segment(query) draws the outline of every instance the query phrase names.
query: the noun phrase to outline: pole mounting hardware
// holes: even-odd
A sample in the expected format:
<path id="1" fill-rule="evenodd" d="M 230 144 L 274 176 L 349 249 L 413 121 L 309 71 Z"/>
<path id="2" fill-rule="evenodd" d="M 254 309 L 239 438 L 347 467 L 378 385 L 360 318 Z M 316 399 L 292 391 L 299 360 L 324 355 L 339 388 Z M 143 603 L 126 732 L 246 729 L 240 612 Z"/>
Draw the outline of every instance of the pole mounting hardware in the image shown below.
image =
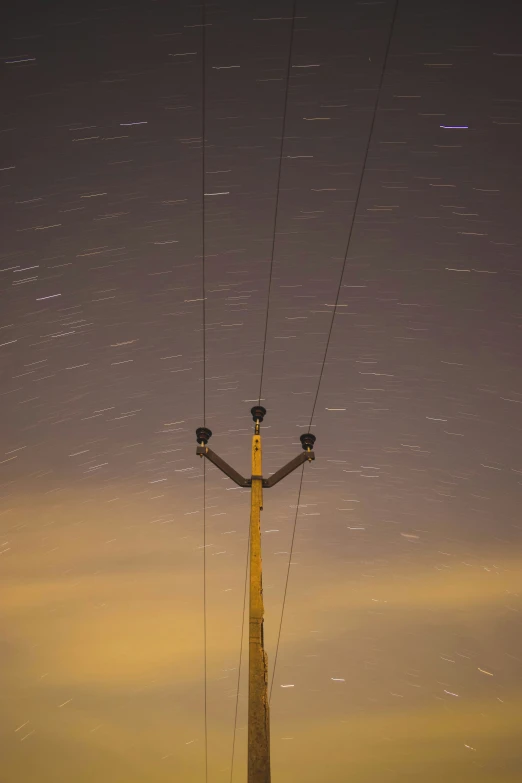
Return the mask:
<path id="1" fill-rule="evenodd" d="M 312 433 L 304 433 L 299 437 L 304 450 L 289 462 L 267 478 L 257 475 L 253 475 L 249 478 L 245 478 L 211 449 L 207 445 L 208 441 L 212 434 L 208 428 L 201 427 L 196 430 L 197 439 L 199 444 L 196 450 L 196 454 L 201 457 L 205 457 L 240 487 L 247 488 L 252 486 L 252 480 L 262 480 L 262 488 L 271 488 L 305 462 L 315 461 L 315 454 L 313 448 L 316 438 Z M 259 421 L 262 421 L 267 410 L 261 406 L 255 406 L 251 412 L 256 425 L 256 434 L 258 434 Z"/>
<path id="2" fill-rule="evenodd" d="M 262 423 L 264 418 L 267 413 L 266 409 L 262 406 L 259 405 L 252 407 L 251 411 L 252 417 L 255 423 Z"/>
<path id="3" fill-rule="evenodd" d="M 316 436 L 311 433 L 305 433 L 300 436 L 301 443 L 304 450 L 313 450 L 313 447 L 316 440 Z"/>
<path id="4" fill-rule="evenodd" d="M 205 427 L 200 427 L 196 429 L 196 434 L 198 443 L 206 445 L 212 435 L 212 431 Z"/>

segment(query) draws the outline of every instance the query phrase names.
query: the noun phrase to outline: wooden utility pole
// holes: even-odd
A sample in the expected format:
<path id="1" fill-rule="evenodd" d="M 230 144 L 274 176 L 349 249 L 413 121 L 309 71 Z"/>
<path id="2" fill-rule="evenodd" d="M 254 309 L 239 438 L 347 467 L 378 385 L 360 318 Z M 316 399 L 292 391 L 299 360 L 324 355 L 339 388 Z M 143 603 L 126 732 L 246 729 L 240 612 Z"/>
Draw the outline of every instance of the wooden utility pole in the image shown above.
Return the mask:
<path id="1" fill-rule="evenodd" d="M 262 469 L 262 452 L 259 419 L 255 424 L 255 433 L 252 439 L 252 463 L 250 527 L 250 585 L 249 608 L 249 687 L 248 710 L 248 783 L 270 783 L 269 706 L 267 692 L 267 657 L 264 647 L 264 609 L 263 598 L 260 517 L 263 504 Z"/>
<path id="2" fill-rule="evenodd" d="M 250 410 L 256 427 L 252 440 L 252 474 L 250 479 L 245 479 L 207 446 L 212 433 L 206 426 L 196 429 L 198 443 L 197 454 L 208 459 L 239 486 L 251 488 L 250 537 L 249 658 L 248 735 L 248 783 L 271 783 L 270 758 L 269 710 L 267 688 L 267 658 L 264 648 L 264 609 L 263 598 L 260 518 L 263 505 L 263 489 L 272 487 L 303 463 L 316 459 L 312 448 L 316 439 L 312 433 L 304 433 L 300 438 L 304 451 L 267 479 L 262 477 L 262 450 L 260 427 L 267 410 L 261 406 L 255 406 Z"/>

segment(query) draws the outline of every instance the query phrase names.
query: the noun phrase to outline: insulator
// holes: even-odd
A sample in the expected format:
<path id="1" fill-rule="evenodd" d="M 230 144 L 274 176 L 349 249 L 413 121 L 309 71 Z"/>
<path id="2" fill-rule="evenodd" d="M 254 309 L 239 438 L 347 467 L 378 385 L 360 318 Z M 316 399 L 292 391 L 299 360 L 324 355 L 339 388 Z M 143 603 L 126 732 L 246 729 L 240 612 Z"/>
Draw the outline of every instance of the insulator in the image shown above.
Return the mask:
<path id="1" fill-rule="evenodd" d="M 196 429 L 197 443 L 203 443 L 205 446 L 212 435 L 211 430 L 205 427 L 200 427 Z"/>
<path id="2" fill-rule="evenodd" d="M 251 410 L 251 412 L 254 422 L 262 422 L 267 412 L 263 406 L 254 406 Z"/>
<path id="3" fill-rule="evenodd" d="M 301 443 L 304 450 L 312 450 L 314 446 L 316 440 L 316 436 L 311 433 L 305 433 L 300 436 Z"/>

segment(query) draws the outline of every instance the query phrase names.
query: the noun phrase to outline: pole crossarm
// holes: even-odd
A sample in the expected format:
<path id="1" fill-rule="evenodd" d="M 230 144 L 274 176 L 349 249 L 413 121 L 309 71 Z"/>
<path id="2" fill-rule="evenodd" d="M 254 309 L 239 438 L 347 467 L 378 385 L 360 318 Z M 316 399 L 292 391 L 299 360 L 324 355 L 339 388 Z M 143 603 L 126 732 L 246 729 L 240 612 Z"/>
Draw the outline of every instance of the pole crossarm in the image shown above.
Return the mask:
<path id="1" fill-rule="evenodd" d="M 313 451 L 302 452 L 268 478 L 264 478 L 261 476 L 254 475 L 250 478 L 244 478 L 231 466 L 211 449 L 207 446 L 201 445 L 197 447 L 196 454 L 205 457 L 210 461 L 239 486 L 243 488 L 248 488 L 252 486 L 252 479 L 261 479 L 263 488 L 271 488 L 305 462 L 315 460 L 315 455 Z"/>
<path id="2" fill-rule="evenodd" d="M 240 487 L 247 488 L 251 486 L 251 479 L 247 479 L 242 476 L 224 460 L 220 457 L 208 447 L 203 445 L 197 446 L 196 454 L 205 457 L 210 461 L 231 479 Z"/>
<path id="3" fill-rule="evenodd" d="M 315 460 L 315 455 L 313 451 L 305 451 L 307 452 L 302 452 L 289 462 L 273 474 L 267 479 L 263 478 L 262 482 L 263 488 L 271 488 L 301 465 L 307 461 L 311 461 Z"/>

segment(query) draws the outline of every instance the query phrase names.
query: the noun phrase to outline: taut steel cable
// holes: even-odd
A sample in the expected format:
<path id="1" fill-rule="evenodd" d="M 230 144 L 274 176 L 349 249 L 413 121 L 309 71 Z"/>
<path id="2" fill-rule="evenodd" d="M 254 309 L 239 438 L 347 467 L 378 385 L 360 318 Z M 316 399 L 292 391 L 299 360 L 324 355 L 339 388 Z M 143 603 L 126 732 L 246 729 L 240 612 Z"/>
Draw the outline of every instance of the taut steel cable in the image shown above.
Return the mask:
<path id="1" fill-rule="evenodd" d="M 353 232 L 354 223 L 357 212 L 370 148 L 385 74 L 397 15 L 399 0 L 395 0 L 391 23 L 376 96 L 369 133 L 356 195 L 354 210 L 350 227 L 335 301 L 317 387 L 309 425 L 309 431 L 312 425 L 327 357 L 335 316 L 339 299 Z M 299 488 L 288 563 L 280 622 L 273 668 L 269 702 L 271 698 L 274 681 L 284 615 L 295 536 L 304 476 L 304 465 L 303 467 Z"/>
<path id="2" fill-rule="evenodd" d="M 268 329 L 270 302 L 274 262 L 279 205 L 283 155 L 286 130 L 287 110 L 288 104 L 290 76 L 292 59 L 295 23 L 297 0 L 293 0 L 291 22 L 289 47 L 286 73 L 284 102 L 279 157 L 275 204 L 271 250 L 271 256 L 269 272 L 268 291 L 261 365 L 259 396 L 259 405 L 261 401 Z"/>

